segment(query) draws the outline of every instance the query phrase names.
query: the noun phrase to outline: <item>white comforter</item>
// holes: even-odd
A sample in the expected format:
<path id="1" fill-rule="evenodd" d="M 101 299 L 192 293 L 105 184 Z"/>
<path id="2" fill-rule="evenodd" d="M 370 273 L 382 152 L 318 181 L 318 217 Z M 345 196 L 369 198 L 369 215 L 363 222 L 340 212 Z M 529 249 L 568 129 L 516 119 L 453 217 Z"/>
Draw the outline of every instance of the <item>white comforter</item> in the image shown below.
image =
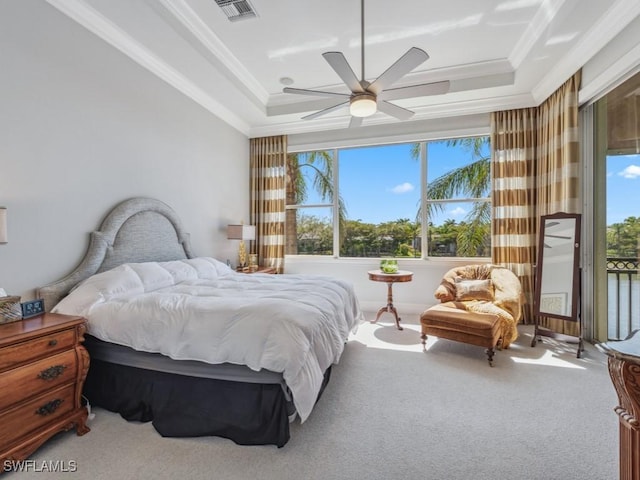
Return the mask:
<path id="1" fill-rule="evenodd" d="M 349 334 L 363 318 L 351 284 L 327 276 L 248 274 L 237 273 L 215 259 L 202 257 L 179 261 L 126 264 L 85 280 L 54 308 L 54 312 L 81 315 L 88 319 L 88 332 L 97 338 L 147 352 L 157 352 L 178 360 L 196 360 L 214 364 L 229 362 L 248 366 L 254 370 L 266 369 L 277 372 L 282 372 L 302 421 L 310 414 L 320 389 L 324 371 L 332 364 L 338 362 Z"/>

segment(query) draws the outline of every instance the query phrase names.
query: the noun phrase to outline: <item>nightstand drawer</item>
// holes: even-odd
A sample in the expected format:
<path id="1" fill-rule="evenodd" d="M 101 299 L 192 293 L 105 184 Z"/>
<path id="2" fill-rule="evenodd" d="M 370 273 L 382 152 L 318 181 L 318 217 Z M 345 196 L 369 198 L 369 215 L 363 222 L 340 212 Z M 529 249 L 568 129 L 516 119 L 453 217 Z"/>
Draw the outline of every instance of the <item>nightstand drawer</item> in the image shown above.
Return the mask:
<path id="1" fill-rule="evenodd" d="M 0 349 L 0 371 L 15 367 L 31 360 L 63 350 L 69 349 L 76 344 L 76 336 L 75 329 L 67 329 L 27 341 L 8 346 Z"/>
<path id="2" fill-rule="evenodd" d="M 74 410 L 75 406 L 74 392 L 77 387 L 73 384 L 40 396 L 6 412 L 0 418 L 1 427 L 0 432 L 0 451 L 4 451 L 4 446 L 31 432 L 51 423 L 57 419 Z"/>
<path id="3" fill-rule="evenodd" d="M 77 361 L 75 349 L 64 352 L 0 374 L 0 411 L 13 404 L 38 395 L 43 392 L 74 381 L 77 374 Z"/>

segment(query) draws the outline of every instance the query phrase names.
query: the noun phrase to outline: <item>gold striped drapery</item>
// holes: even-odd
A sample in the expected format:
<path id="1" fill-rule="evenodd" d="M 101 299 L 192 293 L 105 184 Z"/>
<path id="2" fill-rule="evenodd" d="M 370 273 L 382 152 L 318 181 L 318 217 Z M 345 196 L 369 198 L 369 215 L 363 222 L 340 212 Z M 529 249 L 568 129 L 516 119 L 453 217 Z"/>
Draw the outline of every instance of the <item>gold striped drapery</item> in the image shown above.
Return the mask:
<path id="1" fill-rule="evenodd" d="M 547 99 L 538 109 L 537 200 L 537 224 L 539 226 L 540 216 L 558 212 L 580 213 L 580 178 L 578 94 L 581 77 L 580 70 Z M 555 332 L 575 336 L 580 336 L 579 323 L 544 317 L 539 320 L 539 325 Z"/>
<path id="2" fill-rule="evenodd" d="M 492 237 L 492 263 L 507 267 L 519 278 L 526 301 L 523 310 L 523 323 L 533 322 L 533 302 L 534 284 L 533 265 L 535 261 L 536 237 L 536 197 L 535 184 L 536 126 L 537 108 L 527 108 L 518 110 L 495 112 L 491 114 L 492 174 Z"/>
<path id="3" fill-rule="evenodd" d="M 251 223 L 256 226 L 256 251 L 258 255 L 260 265 L 264 266 L 275 267 L 278 273 L 283 273 L 284 268 L 285 222 L 285 170 L 287 151 L 287 135 L 250 139 L 250 213 Z"/>
<path id="4" fill-rule="evenodd" d="M 491 113 L 491 129 L 493 184 L 492 200 L 493 216 L 492 247 L 492 263 L 507 266 L 520 278 L 527 301 L 523 317 L 526 323 L 533 321 L 534 266 L 536 259 L 538 229 L 541 215 L 558 212 L 577 213 L 580 205 L 579 174 L 578 92 L 581 75 L 579 71 L 538 107 L 509 111 Z M 540 325 L 556 332 L 577 336 L 579 332 L 577 323 L 554 319 L 541 319 Z"/>
<path id="5" fill-rule="evenodd" d="M 581 73 L 578 72 L 544 102 L 538 109 L 537 200 L 538 209 L 537 213 L 538 219 L 543 215 L 560 212 L 571 213 L 579 213 L 580 208 L 579 153 L 578 95 Z"/>

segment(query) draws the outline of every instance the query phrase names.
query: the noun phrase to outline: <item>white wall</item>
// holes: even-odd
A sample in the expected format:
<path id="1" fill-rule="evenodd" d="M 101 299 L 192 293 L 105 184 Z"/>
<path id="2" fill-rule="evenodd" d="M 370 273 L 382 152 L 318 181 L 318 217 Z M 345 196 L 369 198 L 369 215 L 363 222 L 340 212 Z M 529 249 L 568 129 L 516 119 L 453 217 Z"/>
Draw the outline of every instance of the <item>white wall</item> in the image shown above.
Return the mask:
<path id="1" fill-rule="evenodd" d="M 25 299 L 32 297 L 34 289 L 66 274 L 78 264 L 88 245 L 89 232 L 98 228 L 105 214 L 120 201 L 135 196 L 155 197 L 175 209 L 190 234 L 195 253 L 233 259 L 238 245 L 226 240 L 226 225 L 230 222 L 248 221 L 248 139 L 41 0 L 3 1 L 0 8 L 0 204 L 8 207 L 9 244 L 0 245 L 0 287 Z"/>
<path id="2" fill-rule="evenodd" d="M 379 269 L 379 259 L 353 259 L 313 258 L 301 257 L 287 257 L 285 264 L 286 273 L 309 273 L 334 276 L 349 281 L 353 284 L 361 306 L 366 312 L 375 312 L 386 305 L 387 293 L 387 287 L 385 283 L 369 281 L 367 271 Z M 439 302 L 434 297 L 434 292 L 440 283 L 444 273 L 455 266 L 466 265 L 476 263 L 487 263 L 488 259 L 454 259 L 448 260 L 440 259 L 434 260 L 404 259 L 398 259 L 399 269 L 413 272 L 413 280 L 409 283 L 398 283 L 393 286 L 393 302 L 397 309 L 400 317 L 404 314 L 416 314 Z M 386 314 L 385 319 L 391 321 L 393 317 Z"/>

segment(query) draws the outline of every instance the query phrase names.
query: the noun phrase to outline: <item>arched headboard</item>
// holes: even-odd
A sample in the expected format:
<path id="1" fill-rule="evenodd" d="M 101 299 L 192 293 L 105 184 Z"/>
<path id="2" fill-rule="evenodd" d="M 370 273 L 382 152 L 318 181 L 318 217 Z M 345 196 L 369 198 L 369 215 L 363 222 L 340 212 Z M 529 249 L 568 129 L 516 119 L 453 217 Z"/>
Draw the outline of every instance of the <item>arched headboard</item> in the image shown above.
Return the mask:
<path id="1" fill-rule="evenodd" d="M 137 197 L 123 201 L 110 211 L 102 223 L 99 230 L 91 233 L 89 247 L 82 261 L 70 274 L 59 280 L 38 289 L 38 297 L 44 299 L 45 310 L 49 311 L 77 284 L 90 276 L 113 268 L 124 263 L 137 263 L 153 261 L 166 261 L 193 258 L 189 237 L 176 213 L 165 203 L 151 198 Z"/>

